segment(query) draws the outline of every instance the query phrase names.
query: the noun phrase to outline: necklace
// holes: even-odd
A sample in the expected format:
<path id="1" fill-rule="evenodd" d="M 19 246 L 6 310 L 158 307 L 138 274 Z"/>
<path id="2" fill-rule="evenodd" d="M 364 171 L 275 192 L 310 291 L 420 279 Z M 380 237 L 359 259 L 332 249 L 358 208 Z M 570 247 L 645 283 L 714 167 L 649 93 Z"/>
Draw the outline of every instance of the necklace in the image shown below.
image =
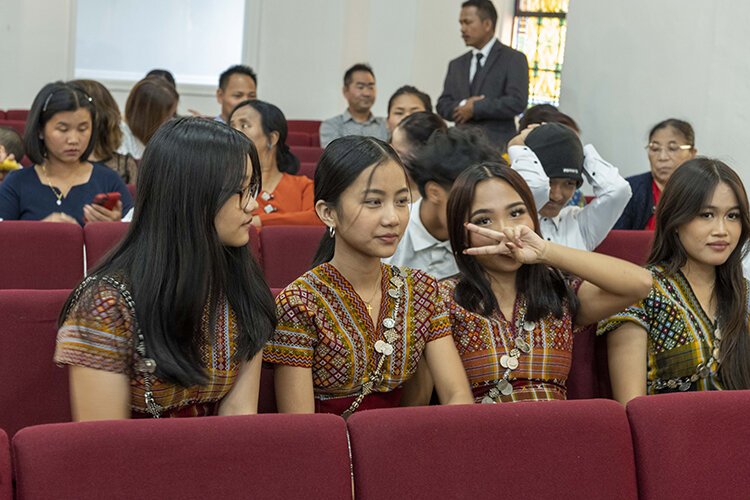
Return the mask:
<path id="1" fill-rule="evenodd" d="M 508 350 L 508 343 L 504 341 L 506 353 L 501 356 L 500 360 L 500 364 L 505 370 L 502 377 L 491 387 L 486 395 L 482 398 L 481 402 L 489 404 L 496 403 L 500 396 L 510 396 L 513 392 L 513 387 L 510 381 L 510 376 L 513 371 L 519 367 L 519 360 L 522 354 L 528 354 L 531 350 L 533 346 L 533 334 L 536 324 L 525 320 L 526 308 L 526 302 L 524 298 L 521 304 L 522 314 L 515 326 L 515 331 L 510 333 L 514 334 L 513 345 L 515 346 Z M 529 334 L 529 343 L 524 338 L 521 332 Z"/>
<path id="2" fill-rule="evenodd" d="M 62 203 L 63 196 L 62 191 L 57 189 L 53 187 L 49 178 L 47 174 L 45 165 L 43 163 L 41 166 L 46 182 L 48 186 L 52 191 L 56 198 L 56 203 L 59 207 Z"/>
<path id="3" fill-rule="evenodd" d="M 699 363 L 696 367 L 694 372 L 690 376 L 682 377 L 677 377 L 665 380 L 660 378 L 647 382 L 647 386 L 657 391 L 665 389 L 678 390 L 684 392 L 690 390 L 693 384 L 697 382 L 701 379 L 705 379 L 711 376 L 715 376 L 718 372 L 719 365 L 721 361 L 721 353 L 720 349 L 722 337 L 722 334 L 718 324 L 716 324 L 713 343 L 708 343 L 708 338 L 706 338 L 706 342 L 711 351 L 711 355 L 707 361 Z"/>
<path id="4" fill-rule="evenodd" d="M 378 282 L 373 293 L 371 295 L 369 299 L 370 300 L 365 300 L 362 296 L 362 298 L 365 303 L 367 311 L 370 316 L 372 315 L 372 308 L 371 304 L 370 304 L 381 287 L 382 273 L 381 276 L 378 280 Z"/>

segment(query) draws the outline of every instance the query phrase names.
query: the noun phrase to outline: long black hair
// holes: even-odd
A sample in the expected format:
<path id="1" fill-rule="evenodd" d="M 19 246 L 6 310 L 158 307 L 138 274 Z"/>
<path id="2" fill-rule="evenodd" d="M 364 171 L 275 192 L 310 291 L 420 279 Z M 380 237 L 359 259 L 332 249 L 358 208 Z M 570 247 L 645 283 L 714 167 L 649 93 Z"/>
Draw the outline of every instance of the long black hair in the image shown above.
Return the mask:
<path id="1" fill-rule="evenodd" d="M 363 171 L 374 165 L 379 165 L 389 160 L 394 162 L 403 168 L 403 164 L 391 146 L 381 140 L 365 136 L 346 136 L 333 141 L 327 146 L 316 167 L 314 181 L 314 197 L 315 203 L 322 200 L 332 207 L 337 208 L 340 197 L 347 188 L 352 185 Z M 323 236 L 313 260 L 312 268 L 333 259 L 336 239 L 327 231 Z"/>
<path id="2" fill-rule="evenodd" d="M 252 164 L 254 182 L 259 182 L 261 175 L 257 153 L 251 141 L 230 127 L 206 119 L 193 117 L 170 120 L 158 130 L 146 148 L 139 172 L 139 189 L 133 220 L 124 240 L 92 272 L 93 277 L 123 275 L 135 302 L 136 316 L 145 339 L 147 355 L 157 361 L 157 377 L 187 387 L 205 382 L 206 376 L 200 355 L 202 320 L 207 309 L 212 334 L 224 297 L 236 316 L 238 335 L 236 340 L 237 360 L 247 360 L 260 351 L 274 330 L 276 322 L 274 300 L 257 264 L 246 246 L 230 247 L 222 245 L 215 227 L 215 217 L 225 202 L 238 195 L 245 181 L 248 155 Z M 86 303 L 86 292 L 93 293 L 97 287 L 96 279 L 82 291 L 81 302 Z M 72 305 L 72 295 L 61 314 L 60 322 L 64 321 Z"/>
<path id="3" fill-rule="evenodd" d="M 280 172 L 295 174 L 299 171 L 300 161 L 292 151 L 286 142 L 288 134 L 288 128 L 287 121 L 282 111 L 276 106 L 270 103 L 254 99 L 241 101 L 232 111 L 229 116 L 227 123 L 231 123 L 232 116 L 240 109 L 246 106 L 251 107 L 257 111 L 261 118 L 261 126 L 269 144 L 271 143 L 271 133 L 275 131 L 278 135 L 278 139 L 276 145 L 276 155 L 277 166 Z"/>
<path id="4" fill-rule="evenodd" d="M 732 189 L 738 201 L 740 214 L 741 234 L 736 247 L 724 263 L 716 267 L 716 276 L 714 288 L 719 323 L 722 333 L 720 373 L 723 384 L 729 389 L 750 389 L 750 338 L 748 330 L 748 300 L 742 262 L 747 253 L 747 242 L 750 235 L 750 219 L 747 194 L 739 177 L 729 166 L 718 160 L 702 157 L 698 157 L 682 164 L 670 177 L 660 198 L 655 216 L 656 222 L 653 245 L 648 260 L 649 265 L 660 264 L 666 268 L 667 273 L 674 275 L 687 263 L 688 256 L 680 240 L 678 233 L 679 227 L 698 217 L 720 183 L 725 183 Z"/>
<path id="5" fill-rule="evenodd" d="M 461 277 L 454 291 L 454 298 L 461 307 L 475 313 L 489 316 L 500 309 L 486 272 L 473 255 L 464 255 L 463 250 L 468 247 L 468 235 L 464 225 L 468 221 L 477 185 L 481 182 L 492 179 L 498 179 L 507 183 L 519 194 L 534 224 L 533 230 L 540 235 L 538 218 L 533 196 L 526 183 L 516 171 L 505 165 L 493 162 L 484 162 L 468 168 L 457 178 L 450 193 L 447 208 L 449 237 Z M 577 296 L 568 285 L 560 272 L 543 264 L 523 264 L 516 274 L 516 290 L 525 297 L 527 305 L 526 318 L 530 321 L 536 321 L 550 314 L 558 318 L 563 315 L 563 304 L 567 303 L 574 319 L 577 312 L 578 304 Z"/>

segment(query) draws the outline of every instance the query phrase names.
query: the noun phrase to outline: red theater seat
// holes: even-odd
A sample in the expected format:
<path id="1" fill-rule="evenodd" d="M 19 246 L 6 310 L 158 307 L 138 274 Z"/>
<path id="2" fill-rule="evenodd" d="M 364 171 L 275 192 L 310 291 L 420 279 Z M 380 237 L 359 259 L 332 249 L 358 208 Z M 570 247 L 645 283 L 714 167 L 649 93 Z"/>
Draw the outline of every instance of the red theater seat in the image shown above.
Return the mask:
<path id="1" fill-rule="evenodd" d="M 21 120 L 4 119 L 0 119 L 0 126 L 9 127 L 15 129 L 23 138 L 25 127 L 25 121 Z"/>
<path id="2" fill-rule="evenodd" d="M 87 272 L 94 268 L 105 255 L 118 244 L 122 241 L 130 226 L 130 223 L 120 222 L 93 222 L 87 223 L 84 227 L 84 239 L 86 251 L 86 258 Z"/>
<path id="3" fill-rule="evenodd" d="M 287 137 L 286 143 L 290 146 L 303 146 L 307 147 L 312 146 L 310 133 L 305 132 L 293 131 L 289 131 Z"/>
<path id="4" fill-rule="evenodd" d="M 637 468 L 639 497 L 643 499 L 689 498 L 746 499 L 750 494 L 750 425 L 747 420 L 750 413 L 750 391 L 723 391 L 668 394 L 636 398 L 628 403 L 627 412 L 632 431 Z"/>
<path id="5" fill-rule="evenodd" d="M 636 480 L 630 431 L 623 406 L 608 400 L 587 400 L 407 408 L 363 411 L 350 417 L 347 422 L 350 435 L 356 498 L 374 498 L 603 498 L 636 499 Z"/>
<path id="6" fill-rule="evenodd" d="M 19 428 L 43 423 L 70 421 L 67 370 L 56 366 L 53 361 L 57 328 L 57 318 L 71 290 L 0 290 L 0 426 L 12 436 Z"/>
<path id="7" fill-rule="evenodd" d="M 24 109 L 8 109 L 6 112 L 6 116 L 8 120 L 15 120 L 26 121 L 28 117 L 30 110 Z"/>
<path id="8" fill-rule="evenodd" d="M 10 500 L 13 498 L 12 485 L 12 473 L 10 453 L 10 443 L 7 434 L 0 428 L 0 500 Z"/>
<path id="9" fill-rule="evenodd" d="M 611 230 L 605 239 L 594 251 L 616 257 L 640 265 L 645 265 L 650 252 L 653 239 L 653 231 L 623 230 Z"/>
<path id="10" fill-rule="evenodd" d="M 297 146 L 290 146 L 291 151 L 298 157 L 301 163 L 317 163 L 319 159 L 323 152 L 323 148 L 310 146 L 311 147 Z"/>
<path id="11" fill-rule="evenodd" d="M 596 358 L 595 357 L 595 340 L 596 324 L 576 331 L 574 337 L 572 363 L 567 382 L 567 395 L 568 399 L 588 399 L 600 397 L 599 390 Z"/>
<path id="12" fill-rule="evenodd" d="M 127 187 L 133 201 L 135 202 L 137 190 L 137 188 L 135 184 L 127 184 Z"/>
<path id="13" fill-rule="evenodd" d="M 321 121 L 317 120 L 288 120 L 287 123 L 289 131 L 299 132 L 303 132 L 307 133 L 311 135 L 318 135 L 320 127 Z"/>
<path id="14" fill-rule="evenodd" d="M 326 228 L 319 226 L 267 226 L 260 231 L 260 237 L 262 257 L 262 266 L 268 285 L 272 288 L 283 288 L 310 269 L 312 261 L 322 236 Z"/>
<path id="15" fill-rule="evenodd" d="M 17 497 L 29 500 L 55 498 L 97 499 L 106 498 L 261 498 L 269 499 L 302 498 L 351 499 L 350 464 L 347 443 L 346 425 L 343 419 L 334 415 L 313 414 L 309 415 L 262 415 L 184 419 L 109 421 L 57 424 L 27 428 L 18 433 L 13 441 Z"/>
<path id="16" fill-rule="evenodd" d="M 6 111 L 4 110 L 0 110 L 0 120 L 2 120 L 6 119 Z"/>
<path id="17" fill-rule="evenodd" d="M 0 289 L 71 289 L 83 278 L 83 230 L 78 224 L 71 224 L 31 221 L 2 221 L 0 225 Z"/>
<path id="18" fill-rule="evenodd" d="M 315 171 L 317 167 L 317 163 L 311 162 L 301 162 L 299 172 L 298 170 L 298 175 L 304 175 L 314 181 Z"/>

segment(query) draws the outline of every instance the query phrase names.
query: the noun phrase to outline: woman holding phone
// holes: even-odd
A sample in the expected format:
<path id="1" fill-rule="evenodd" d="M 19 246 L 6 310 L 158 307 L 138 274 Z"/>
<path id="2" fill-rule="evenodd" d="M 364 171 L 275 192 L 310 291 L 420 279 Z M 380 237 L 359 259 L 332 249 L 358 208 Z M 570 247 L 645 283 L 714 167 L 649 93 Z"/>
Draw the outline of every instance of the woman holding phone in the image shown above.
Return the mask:
<path id="1" fill-rule="evenodd" d="M 89 162 L 88 158 L 93 149 L 92 133 L 96 120 L 96 114 L 92 98 L 78 88 L 62 82 L 46 84 L 35 98 L 26 125 L 24 140 L 26 154 L 34 163 L 33 168 L 21 169 L 10 173 L 0 186 L 0 220 L 35 220 L 84 224 L 91 221 L 118 221 L 132 206 L 132 199 L 125 184 L 116 172 L 101 164 Z M 109 208 L 92 202 L 97 195 L 118 192 L 121 199 Z"/>

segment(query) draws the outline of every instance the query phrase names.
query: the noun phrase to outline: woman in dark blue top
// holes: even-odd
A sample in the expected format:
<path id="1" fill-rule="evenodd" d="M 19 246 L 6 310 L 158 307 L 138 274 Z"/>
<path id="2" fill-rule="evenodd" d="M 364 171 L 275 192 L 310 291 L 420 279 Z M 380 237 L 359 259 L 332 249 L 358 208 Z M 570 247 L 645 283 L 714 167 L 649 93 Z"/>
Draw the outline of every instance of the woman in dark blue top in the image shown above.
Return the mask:
<path id="1" fill-rule="evenodd" d="M 47 84 L 35 98 L 27 121 L 24 139 L 27 155 L 34 163 L 33 167 L 16 171 L 6 177 L 0 187 L 0 220 L 38 220 L 54 222 L 66 222 L 83 224 L 92 221 L 120 221 L 123 213 L 132 207 L 132 200 L 126 186 L 115 172 L 103 165 L 87 162 L 88 157 L 93 148 L 92 131 L 96 116 L 91 98 L 80 90 L 61 82 Z M 91 203 L 98 193 L 120 192 L 121 200 L 112 210 Z"/>

